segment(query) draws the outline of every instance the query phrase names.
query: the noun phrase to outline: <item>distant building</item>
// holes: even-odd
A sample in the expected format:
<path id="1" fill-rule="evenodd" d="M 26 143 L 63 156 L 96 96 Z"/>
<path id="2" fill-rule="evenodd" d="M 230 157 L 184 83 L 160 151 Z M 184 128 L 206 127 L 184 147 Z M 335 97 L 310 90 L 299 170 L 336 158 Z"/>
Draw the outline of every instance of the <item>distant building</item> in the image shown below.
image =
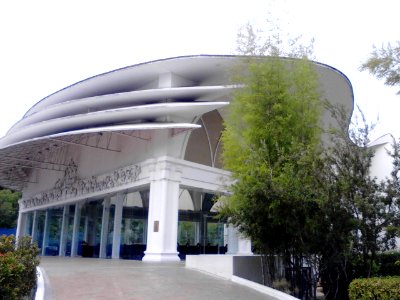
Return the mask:
<path id="1" fill-rule="evenodd" d="M 0 142 L 0 185 L 24 192 L 20 204 L 17 235 L 31 235 L 41 248 L 43 255 L 75 255 L 118 258 L 137 258 L 149 261 L 174 261 L 188 253 L 224 253 L 251 252 L 249 242 L 238 237 L 235 230 L 214 218 L 215 213 L 214 194 L 225 192 L 230 182 L 229 172 L 224 170 L 220 159 L 223 119 L 229 107 L 232 92 L 239 87 L 230 81 L 232 67 L 242 61 L 236 56 L 213 56 L 202 55 L 171 58 L 144 63 L 101 74 L 69 86 L 43 99 L 31 108 L 19 122 L 14 125 Z M 323 97 L 335 104 L 342 104 L 349 110 L 349 119 L 353 108 L 353 94 L 350 82 L 340 71 L 326 65 L 315 63 Z M 322 118 L 327 127 L 332 121 L 326 112 Z"/>
<path id="2" fill-rule="evenodd" d="M 374 156 L 371 162 L 371 172 L 370 170 L 371 175 L 375 177 L 380 181 L 390 177 L 390 173 L 393 168 L 393 161 L 392 157 L 388 153 L 388 151 L 392 151 L 393 136 L 390 134 L 386 134 L 371 142 L 368 146 L 369 147 L 374 150 Z"/>
<path id="3" fill-rule="evenodd" d="M 393 159 L 390 155 L 389 152 L 391 153 L 393 151 L 393 147 L 392 147 L 395 136 L 391 134 L 385 134 L 371 142 L 368 146 L 374 151 L 374 156 L 371 162 L 370 175 L 377 178 L 378 182 L 385 181 L 386 179 L 390 179 L 391 173 L 393 169 Z M 400 238 L 396 238 L 396 249 L 399 250 L 400 248 Z"/>

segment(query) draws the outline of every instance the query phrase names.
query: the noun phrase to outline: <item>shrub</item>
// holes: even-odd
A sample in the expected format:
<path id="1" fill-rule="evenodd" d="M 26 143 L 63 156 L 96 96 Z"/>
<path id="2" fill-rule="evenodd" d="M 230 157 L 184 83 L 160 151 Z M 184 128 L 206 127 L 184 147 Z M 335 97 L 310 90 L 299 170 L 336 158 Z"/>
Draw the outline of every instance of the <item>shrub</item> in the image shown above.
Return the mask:
<path id="1" fill-rule="evenodd" d="M 2 235 L 0 238 L 0 299 L 21 299 L 22 297 L 30 295 L 31 291 L 36 287 L 36 283 L 37 275 L 36 268 L 39 264 L 38 254 L 39 250 L 36 244 L 31 244 L 31 237 L 23 237 L 18 240 L 17 244 L 13 235 L 9 236 Z"/>
<path id="2" fill-rule="evenodd" d="M 400 274 L 400 251 L 395 251 L 397 252 L 384 252 L 378 255 L 378 259 L 380 267 L 379 270 L 378 275 L 381 276 L 399 276 Z"/>
<path id="3" fill-rule="evenodd" d="M 386 277 L 384 278 L 379 278 L 357 279 L 353 280 L 350 284 L 349 289 L 349 299 L 352 300 L 389 300 L 400 299 L 400 277 Z"/>

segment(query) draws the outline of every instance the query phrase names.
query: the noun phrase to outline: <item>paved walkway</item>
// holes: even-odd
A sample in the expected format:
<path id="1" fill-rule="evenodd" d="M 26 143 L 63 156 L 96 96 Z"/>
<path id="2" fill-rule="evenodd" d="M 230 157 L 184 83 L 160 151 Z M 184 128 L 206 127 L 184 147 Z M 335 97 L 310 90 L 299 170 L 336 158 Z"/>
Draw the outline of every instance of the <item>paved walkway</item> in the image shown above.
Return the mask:
<path id="1" fill-rule="evenodd" d="M 129 260 L 119 260 L 84 258 L 42 257 L 40 267 L 44 272 L 46 291 L 46 299 L 54 299 L 59 300 L 66 299 L 71 300 L 86 299 L 153 299 L 162 300 L 197 299 L 201 300 L 226 299 L 259 299 L 276 300 L 276 299 L 241 285 L 197 271 L 185 268 L 184 263 L 153 263 Z"/>

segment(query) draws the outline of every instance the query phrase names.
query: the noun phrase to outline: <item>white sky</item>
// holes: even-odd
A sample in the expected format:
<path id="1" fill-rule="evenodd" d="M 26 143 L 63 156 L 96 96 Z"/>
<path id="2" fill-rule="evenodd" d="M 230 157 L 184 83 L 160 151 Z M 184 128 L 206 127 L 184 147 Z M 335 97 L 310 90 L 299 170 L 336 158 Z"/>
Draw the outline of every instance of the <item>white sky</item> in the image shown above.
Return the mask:
<path id="1" fill-rule="evenodd" d="M 86 78 L 118 68 L 152 60 L 183 55 L 202 54 L 235 54 L 237 30 L 249 21 L 262 30 L 268 17 L 277 20 L 281 27 L 294 35 L 302 34 L 307 38 L 315 38 L 315 48 L 316 60 L 337 68 L 348 76 L 353 85 L 356 103 L 360 106 L 371 121 L 380 119 L 376 134 L 399 130 L 400 96 L 395 95 L 397 89 L 385 87 L 382 81 L 377 80 L 367 73 L 358 71 L 358 67 L 369 55 L 373 44 L 378 45 L 399 40 L 400 19 L 398 15 L 400 8 L 400 1 L 396 0 L 300 0 L 248 0 L 156 1 L 147 0 L 139 1 L 108 1 L 94 0 L 44 1 L 16 0 L 0 2 L 0 96 L 2 107 L 0 111 L 0 136 L 4 135 L 11 126 L 20 119 L 29 108 L 41 99 L 58 90 Z"/>

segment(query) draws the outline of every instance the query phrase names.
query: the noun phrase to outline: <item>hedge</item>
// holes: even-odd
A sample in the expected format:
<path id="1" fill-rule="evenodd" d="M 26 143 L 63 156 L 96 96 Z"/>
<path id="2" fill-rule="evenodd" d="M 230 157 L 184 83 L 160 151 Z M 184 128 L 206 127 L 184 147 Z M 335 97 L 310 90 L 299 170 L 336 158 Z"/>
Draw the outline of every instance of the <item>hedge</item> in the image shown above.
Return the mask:
<path id="1" fill-rule="evenodd" d="M 19 239 L 16 246 L 15 238 L 13 235 L 9 236 L 2 235 L 0 238 L 0 299 L 9 300 L 20 299 L 30 295 L 32 291 L 36 288 L 37 276 L 36 268 L 39 264 L 38 254 L 39 250 L 36 244 L 32 244 L 30 237 L 24 237 Z"/>
<path id="2" fill-rule="evenodd" d="M 351 282 L 349 288 L 349 299 L 352 300 L 400 300 L 400 277 L 389 277 L 379 278 L 375 278 L 361 279 L 356 279 Z"/>
<path id="3" fill-rule="evenodd" d="M 390 252 L 385 252 L 378 254 L 378 258 L 377 256 L 379 266 L 379 270 L 377 276 L 381 277 L 394 276 L 399 276 L 400 274 L 400 251 L 392 251 Z"/>

